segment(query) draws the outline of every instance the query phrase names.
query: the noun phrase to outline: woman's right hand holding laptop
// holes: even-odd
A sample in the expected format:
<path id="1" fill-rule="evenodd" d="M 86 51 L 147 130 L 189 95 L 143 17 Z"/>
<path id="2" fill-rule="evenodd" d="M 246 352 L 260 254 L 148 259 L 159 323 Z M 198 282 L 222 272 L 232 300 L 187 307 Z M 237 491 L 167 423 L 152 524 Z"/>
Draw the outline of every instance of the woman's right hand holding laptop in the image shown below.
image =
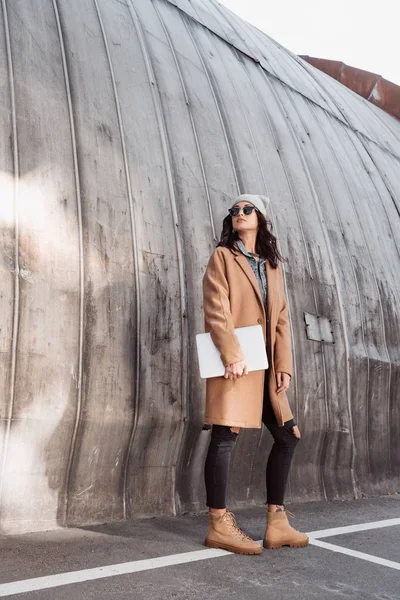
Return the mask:
<path id="1" fill-rule="evenodd" d="M 235 380 L 239 377 L 243 376 L 248 374 L 248 368 L 246 362 L 243 360 L 238 362 L 227 365 L 225 368 L 224 378 L 226 379 Z"/>

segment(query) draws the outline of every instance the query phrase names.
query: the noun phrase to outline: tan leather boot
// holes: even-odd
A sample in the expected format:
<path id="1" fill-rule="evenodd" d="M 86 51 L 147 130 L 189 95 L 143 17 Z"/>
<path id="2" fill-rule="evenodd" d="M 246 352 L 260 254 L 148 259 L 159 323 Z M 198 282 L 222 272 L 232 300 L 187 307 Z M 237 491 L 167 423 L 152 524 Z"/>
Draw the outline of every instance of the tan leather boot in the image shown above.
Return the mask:
<path id="1" fill-rule="evenodd" d="M 258 542 L 253 540 L 249 537 L 237 526 L 233 513 L 227 510 L 223 515 L 217 515 L 209 514 L 210 519 L 208 531 L 205 540 L 206 547 L 224 549 L 234 553 L 250 555 L 259 554 L 262 552 L 262 548 Z"/>
<path id="2" fill-rule="evenodd" d="M 284 511 L 274 512 L 267 512 L 267 526 L 263 542 L 264 549 L 279 549 L 283 546 L 298 547 L 304 547 L 308 545 L 309 539 L 307 535 L 298 531 L 291 527 L 288 520 L 288 516 L 293 517 L 295 516 L 285 509 Z"/>

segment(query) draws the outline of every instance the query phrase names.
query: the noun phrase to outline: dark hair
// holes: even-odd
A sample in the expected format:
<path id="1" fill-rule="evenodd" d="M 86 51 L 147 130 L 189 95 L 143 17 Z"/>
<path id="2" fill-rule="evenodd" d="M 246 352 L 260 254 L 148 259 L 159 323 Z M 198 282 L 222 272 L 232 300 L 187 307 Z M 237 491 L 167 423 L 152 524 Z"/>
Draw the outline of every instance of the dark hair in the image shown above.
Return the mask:
<path id="1" fill-rule="evenodd" d="M 265 258 L 267 258 L 273 268 L 278 268 L 278 261 L 285 262 L 288 260 L 281 255 L 277 248 L 277 241 L 272 232 L 273 227 L 271 222 L 258 210 L 255 211 L 258 219 L 258 229 L 255 249 L 256 253 Z M 239 238 L 238 232 L 234 231 L 232 225 L 232 217 L 228 214 L 223 221 L 223 227 L 220 240 L 217 246 L 223 246 L 237 251 L 236 242 Z"/>

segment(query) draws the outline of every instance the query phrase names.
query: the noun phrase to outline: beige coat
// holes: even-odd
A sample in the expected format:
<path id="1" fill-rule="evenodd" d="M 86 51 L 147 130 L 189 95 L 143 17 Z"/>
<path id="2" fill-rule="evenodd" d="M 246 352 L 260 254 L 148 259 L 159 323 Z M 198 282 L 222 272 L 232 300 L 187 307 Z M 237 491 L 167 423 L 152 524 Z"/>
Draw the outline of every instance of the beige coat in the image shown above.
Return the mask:
<path id="1" fill-rule="evenodd" d="M 238 327 L 261 324 L 267 345 L 267 353 L 269 361 L 269 391 L 272 407 L 280 426 L 293 417 L 285 392 L 277 395 L 276 372 L 284 372 L 292 376 L 292 357 L 286 299 L 284 293 L 282 272 L 280 268 L 275 269 L 266 261 L 268 292 L 268 305 L 266 314 L 256 277 L 245 256 L 240 252 L 224 247 L 217 247 L 210 257 L 203 280 L 203 304 L 205 320 L 205 331 L 210 332 L 214 343 L 221 353 L 221 358 L 225 366 L 244 358 L 237 338 L 233 330 Z M 226 379 L 222 376 L 206 379 L 206 402 L 204 423 L 250 428 L 260 428 L 261 424 L 265 370 L 252 372 L 235 380 Z"/>

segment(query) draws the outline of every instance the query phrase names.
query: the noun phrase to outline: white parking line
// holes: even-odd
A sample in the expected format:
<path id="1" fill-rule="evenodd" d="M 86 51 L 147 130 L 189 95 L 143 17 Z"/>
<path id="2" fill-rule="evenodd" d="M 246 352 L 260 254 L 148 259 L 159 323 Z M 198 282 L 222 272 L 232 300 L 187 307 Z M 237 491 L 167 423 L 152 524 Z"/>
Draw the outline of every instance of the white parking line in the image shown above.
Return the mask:
<path id="1" fill-rule="evenodd" d="M 336 545 L 330 543 L 324 542 L 314 538 L 310 538 L 310 544 L 316 546 L 333 551 L 339 553 L 354 557 L 374 563 L 395 569 L 400 570 L 400 563 L 392 561 L 357 551 Z"/>
<path id="2" fill-rule="evenodd" d="M 367 523 L 355 525 L 334 528 L 312 532 L 308 533 L 310 538 L 316 539 L 334 536 L 351 533 L 369 530 L 382 528 L 392 526 L 400 525 L 400 518 L 393 518 L 395 519 L 390 519 Z"/>
<path id="3" fill-rule="evenodd" d="M 184 553 L 111 565 L 77 571 L 69 572 L 2 584 L 0 586 L 0 597 L 4 597 L 22 593 L 30 592 L 105 578 L 164 567 L 182 564 L 230 555 L 231 553 L 224 550 L 214 549 L 203 550 Z"/>
<path id="4" fill-rule="evenodd" d="M 0 598 L 19 594 L 105 578 L 187 563 L 231 555 L 229 551 L 214 549 L 202 550 L 112 565 L 70 572 L 0 584 Z M 400 563 L 398 563 L 331 544 L 319 540 L 319 538 L 398 525 L 400 525 L 400 519 L 389 519 L 369 523 L 316 531 L 308 533 L 312 545 L 338 552 L 396 569 L 400 569 Z"/>

